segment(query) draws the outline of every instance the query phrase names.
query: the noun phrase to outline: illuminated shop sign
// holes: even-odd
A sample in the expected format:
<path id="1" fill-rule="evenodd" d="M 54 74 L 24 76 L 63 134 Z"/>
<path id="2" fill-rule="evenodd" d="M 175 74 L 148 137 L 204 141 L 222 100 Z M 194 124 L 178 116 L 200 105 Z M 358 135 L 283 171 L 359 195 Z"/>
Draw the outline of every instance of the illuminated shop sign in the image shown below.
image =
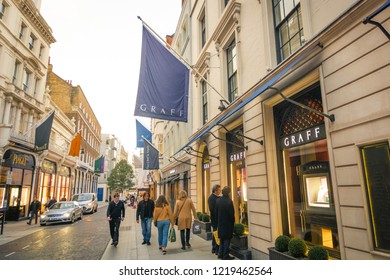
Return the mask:
<path id="1" fill-rule="evenodd" d="M 230 162 L 240 161 L 241 160 L 245 159 L 246 156 L 245 151 L 240 151 L 242 152 L 238 152 L 230 155 Z"/>
<path id="2" fill-rule="evenodd" d="M 49 173 L 54 174 L 56 171 L 56 164 L 53 162 L 46 160 L 44 160 L 42 164 L 42 171 L 46 173 Z"/>
<path id="3" fill-rule="evenodd" d="M 325 130 L 325 126 L 324 125 L 320 125 L 318 126 L 312 127 L 308 129 L 292 134 L 282 138 L 281 140 L 281 144 L 283 148 L 289 148 L 305 144 L 326 138 Z"/>

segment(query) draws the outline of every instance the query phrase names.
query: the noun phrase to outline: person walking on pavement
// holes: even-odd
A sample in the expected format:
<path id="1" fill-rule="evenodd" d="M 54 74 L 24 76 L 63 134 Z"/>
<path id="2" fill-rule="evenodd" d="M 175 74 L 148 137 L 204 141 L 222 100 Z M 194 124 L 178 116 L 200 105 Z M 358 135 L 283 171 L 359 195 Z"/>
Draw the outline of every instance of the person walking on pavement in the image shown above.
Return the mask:
<path id="1" fill-rule="evenodd" d="M 167 254 L 166 253 L 166 249 L 168 240 L 168 234 L 169 228 L 174 226 L 174 220 L 171 208 L 165 196 L 161 195 L 157 199 L 153 214 L 153 219 L 157 225 L 158 231 L 158 237 L 159 249 L 162 250 L 163 255 Z"/>
<path id="2" fill-rule="evenodd" d="M 47 204 L 47 209 L 48 209 L 54 204 L 57 202 L 56 198 L 53 196 L 49 201 Z"/>
<path id="3" fill-rule="evenodd" d="M 211 222 L 213 230 L 213 232 L 217 230 L 218 229 L 216 216 L 215 211 L 216 202 L 219 197 L 220 197 L 221 191 L 221 187 L 219 184 L 215 184 L 212 189 L 212 193 L 209 197 L 208 199 L 208 203 L 210 214 Z M 212 243 L 212 253 L 218 255 L 219 246 L 216 242 L 213 234 Z"/>
<path id="4" fill-rule="evenodd" d="M 125 208 L 123 202 L 119 200 L 119 194 L 117 193 L 115 194 L 114 195 L 114 200 L 109 203 L 107 210 L 107 220 L 109 221 L 110 233 L 112 240 L 111 246 L 112 244 L 116 247 L 119 241 L 119 230 L 121 221 L 123 221 L 125 217 Z"/>
<path id="5" fill-rule="evenodd" d="M 193 214 L 194 220 L 198 220 L 193 202 L 187 195 L 187 192 L 183 190 L 179 194 L 178 199 L 176 202 L 174 213 L 174 218 L 178 220 L 177 226 L 179 231 L 180 229 L 180 234 L 182 246 L 181 249 L 184 250 L 186 249 L 186 245 L 189 249 L 191 246 L 189 242 L 190 238 L 190 231 L 192 224 L 191 210 Z"/>
<path id="6" fill-rule="evenodd" d="M 39 200 L 38 201 L 36 196 L 34 196 L 32 201 L 29 207 L 29 221 L 26 223 L 29 225 L 31 225 L 31 222 L 34 216 L 35 216 L 35 224 L 37 224 L 38 218 L 38 213 L 41 209 L 41 202 Z"/>
<path id="7" fill-rule="evenodd" d="M 220 259 L 227 260 L 231 260 L 235 258 L 229 255 L 229 249 L 231 238 L 233 237 L 234 221 L 235 223 L 234 212 L 234 206 L 232 201 L 229 196 L 231 192 L 230 187 L 225 186 L 222 190 L 222 197 L 218 198 L 216 202 L 215 213 L 216 217 L 216 221 L 218 229 L 218 236 L 220 239 L 220 244 L 219 248 L 218 257 Z"/>
<path id="8" fill-rule="evenodd" d="M 149 199 L 150 198 L 150 194 L 146 191 L 143 195 L 143 200 L 138 203 L 138 205 L 136 213 L 136 221 L 138 224 L 141 217 L 141 223 L 143 239 L 142 245 L 143 244 L 151 245 L 150 241 L 151 235 L 151 224 L 155 206 L 154 201 Z"/>

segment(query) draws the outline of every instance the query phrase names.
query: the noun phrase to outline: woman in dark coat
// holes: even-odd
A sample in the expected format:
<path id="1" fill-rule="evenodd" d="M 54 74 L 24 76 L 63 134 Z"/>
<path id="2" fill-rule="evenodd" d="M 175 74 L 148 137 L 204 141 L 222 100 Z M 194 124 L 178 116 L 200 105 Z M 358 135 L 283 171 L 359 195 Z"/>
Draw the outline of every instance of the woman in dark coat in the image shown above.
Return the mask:
<path id="1" fill-rule="evenodd" d="M 233 236 L 234 222 L 235 222 L 234 213 L 234 208 L 233 203 L 229 195 L 231 191 L 229 187 L 225 186 L 222 191 L 222 196 L 216 202 L 216 206 L 215 210 L 217 222 L 218 230 L 218 237 L 220 238 L 220 242 L 218 258 L 225 260 L 230 260 L 235 258 L 229 255 L 229 251 L 230 241 Z"/>

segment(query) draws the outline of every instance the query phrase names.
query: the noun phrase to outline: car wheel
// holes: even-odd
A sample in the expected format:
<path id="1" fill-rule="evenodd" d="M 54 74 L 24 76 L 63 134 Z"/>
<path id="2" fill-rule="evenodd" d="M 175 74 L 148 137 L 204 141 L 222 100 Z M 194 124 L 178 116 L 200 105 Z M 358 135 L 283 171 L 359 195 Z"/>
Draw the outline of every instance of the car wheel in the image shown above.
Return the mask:
<path id="1" fill-rule="evenodd" d="M 96 213 L 98 209 L 97 205 L 94 212 Z"/>
<path id="2" fill-rule="evenodd" d="M 75 215 L 73 214 L 71 219 L 71 223 L 74 223 L 75 221 Z"/>
<path id="3" fill-rule="evenodd" d="M 42 223 L 40 223 L 40 226 L 46 226 L 46 224 Z"/>
<path id="4" fill-rule="evenodd" d="M 79 219 L 80 218 L 81 221 L 83 217 L 83 213 L 81 211 L 80 215 Z"/>

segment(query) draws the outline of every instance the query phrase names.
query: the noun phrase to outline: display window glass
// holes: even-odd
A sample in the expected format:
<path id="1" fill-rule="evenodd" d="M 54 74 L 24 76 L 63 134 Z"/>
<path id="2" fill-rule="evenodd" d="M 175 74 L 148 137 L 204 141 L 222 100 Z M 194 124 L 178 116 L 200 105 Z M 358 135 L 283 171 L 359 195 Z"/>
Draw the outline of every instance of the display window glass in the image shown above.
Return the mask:
<path id="1" fill-rule="evenodd" d="M 0 186 L 0 208 L 5 208 L 7 205 L 6 196 L 5 198 L 6 191 L 5 186 Z"/>
<path id="2" fill-rule="evenodd" d="M 304 239 L 309 246 L 322 246 L 328 249 L 330 256 L 334 258 L 340 258 L 340 250 L 337 224 L 331 179 L 330 164 L 326 133 L 323 116 L 285 101 L 274 107 L 274 112 L 279 151 L 277 155 L 279 164 L 280 184 L 280 193 L 283 233 Z M 293 98 L 295 101 L 322 112 L 322 102 L 320 88 L 318 83 Z"/>
<path id="3" fill-rule="evenodd" d="M 211 192 L 210 183 L 210 160 L 208 150 L 206 146 L 203 152 L 202 165 L 202 212 L 204 213 L 208 212 L 208 203 L 207 199 Z"/>

